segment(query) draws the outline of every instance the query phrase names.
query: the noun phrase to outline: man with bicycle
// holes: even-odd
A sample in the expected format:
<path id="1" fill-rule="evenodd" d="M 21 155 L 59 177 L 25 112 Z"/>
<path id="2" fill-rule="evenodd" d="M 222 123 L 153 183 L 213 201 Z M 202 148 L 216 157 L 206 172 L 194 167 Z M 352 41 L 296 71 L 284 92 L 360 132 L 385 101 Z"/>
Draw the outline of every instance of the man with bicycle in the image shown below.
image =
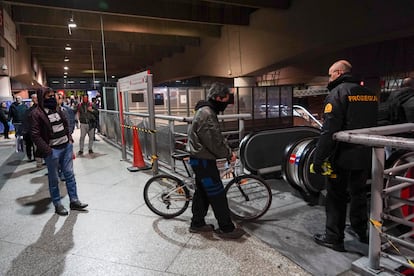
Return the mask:
<path id="1" fill-rule="evenodd" d="M 243 236 L 245 232 L 243 229 L 235 227 L 231 219 L 227 200 L 224 188 L 216 162 L 216 159 L 225 158 L 235 161 L 236 157 L 229 146 L 227 141 L 221 133 L 217 116 L 221 111 L 222 113 L 230 102 L 230 91 L 223 83 L 213 83 L 208 92 L 207 100 L 202 100 L 197 103 L 195 107 L 195 114 L 192 123 L 189 127 L 188 132 L 188 137 L 187 150 L 190 154 L 190 164 L 195 173 L 196 185 L 196 190 L 193 196 L 192 212 L 193 214 L 189 231 L 193 233 L 208 232 L 213 231 L 221 238 L 237 239 Z M 219 229 L 214 230 L 214 226 L 205 222 L 205 217 L 207 213 L 210 204 L 213 210 L 214 215 L 218 223 Z"/>

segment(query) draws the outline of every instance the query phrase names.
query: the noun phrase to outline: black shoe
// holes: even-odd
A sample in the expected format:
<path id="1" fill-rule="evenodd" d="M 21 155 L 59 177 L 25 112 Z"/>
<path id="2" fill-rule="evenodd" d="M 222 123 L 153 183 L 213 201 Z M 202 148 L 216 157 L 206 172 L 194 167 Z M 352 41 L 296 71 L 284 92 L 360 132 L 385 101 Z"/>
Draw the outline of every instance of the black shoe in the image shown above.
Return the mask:
<path id="1" fill-rule="evenodd" d="M 352 236 L 356 238 L 362 243 L 368 244 L 369 243 L 368 236 L 367 237 L 366 231 L 361 231 L 362 233 L 355 231 L 354 228 L 351 227 L 353 226 L 347 225 L 345 229 L 345 232 Z"/>
<path id="2" fill-rule="evenodd" d="M 238 239 L 242 237 L 246 232 L 243 229 L 239 228 L 235 228 L 233 231 L 229 232 L 223 232 L 222 230 L 218 229 L 214 231 L 216 235 L 220 237 L 220 238 L 227 239 Z"/>
<path id="3" fill-rule="evenodd" d="M 83 151 L 78 151 L 78 155 L 81 156 L 79 155 L 83 155 Z"/>
<path id="4" fill-rule="evenodd" d="M 90 153 L 88 154 L 93 154 L 94 153 L 93 150 L 90 149 L 88 152 Z"/>
<path id="5" fill-rule="evenodd" d="M 315 242 L 320 245 L 323 246 L 324 246 L 339 252 L 346 252 L 343 241 L 337 241 L 331 240 L 327 238 L 326 234 L 315 234 L 313 237 Z"/>
<path id="6" fill-rule="evenodd" d="M 88 204 L 82 203 L 78 200 L 77 201 L 71 202 L 70 205 L 70 209 L 73 210 L 79 210 L 81 211 L 88 206 Z"/>
<path id="7" fill-rule="evenodd" d="M 190 226 L 189 228 L 189 232 L 192 233 L 198 233 L 209 232 L 214 231 L 214 226 L 211 224 L 205 224 L 205 225 L 198 227 L 194 226 Z"/>
<path id="8" fill-rule="evenodd" d="M 61 216 L 67 216 L 68 214 L 68 210 L 61 204 L 57 205 L 55 207 L 55 213 Z"/>

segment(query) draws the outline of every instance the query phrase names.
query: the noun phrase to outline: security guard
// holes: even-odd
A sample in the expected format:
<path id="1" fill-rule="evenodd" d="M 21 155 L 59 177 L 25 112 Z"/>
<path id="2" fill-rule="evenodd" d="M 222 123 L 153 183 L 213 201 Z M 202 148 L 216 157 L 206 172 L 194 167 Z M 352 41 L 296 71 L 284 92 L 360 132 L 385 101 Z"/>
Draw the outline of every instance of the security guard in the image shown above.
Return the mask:
<path id="1" fill-rule="evenodd" d="M 329 82 L 328 86 L 329 94 L 326 98 L 323 117 L 324 121 L 321 133 L 317 145 L 312 166 L 314 171 L 320 174 L 324 173 L 323 164 L 328 161 L 332 166 L 334 177 L 328 177 L 327 186 L 326 211 L 326 226 L 325 233 L 314 235 L 314 239 L 317 244 L 342 252 L 346 250 L 343 243 L 348 200 L 350 196 L 350 220 L 352 233 L 362 242 L 367 243 L 367 213 L 366 182 L 371 164 L 371 148 L 360 145 L 334 141 L 333 134 L 338 131 L 371 127 L 376 126 L 378 101 L 377 96 L 359 83 L 350 73 L 352 68 L 351 64 L 345 60 L 338 60 L 329 69 Z"/>

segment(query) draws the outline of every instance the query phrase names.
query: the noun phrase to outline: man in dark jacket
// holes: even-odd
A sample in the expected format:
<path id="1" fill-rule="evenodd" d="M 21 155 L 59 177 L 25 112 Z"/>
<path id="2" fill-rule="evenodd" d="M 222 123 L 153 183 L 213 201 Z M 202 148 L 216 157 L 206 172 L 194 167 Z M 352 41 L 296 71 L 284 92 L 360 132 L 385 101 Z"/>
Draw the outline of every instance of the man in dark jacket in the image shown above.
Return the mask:
<path id="1" fill-rule="evenodd" d="M 12 122 L 15 129 L 16 138 L 22 136 L 22 132 L 23 130 L 22 125 L 26 112 L 28 108 L 22 101 L 22 97 L 20 96 L 16 96 L 15 101 L 10 107 L 9 109 L 8 120 Z"/>
<path id="2" fill-rule="evenodd" d="M 231 219 L 228 204 L 223 185 L 216 163 L 216 159 L 227 158 L 234 161 L 236 158 L 227 143 L 220 130 L 217 114 L 224 111 L 229 103 L 230 95 L 229 89 L 220 83 L 214 83 L 208 91 L 207 101 L 202 100 L 197 103 L 195 108 L 196 112 L 193 120 L 188 130 L 188 138 L 187 149 L 190 154 L 190 164 L 195 172 L 196 186 L 196 190 L 193 197 L 192 211 L 193 215 L 189 231 L 195 233 L 214 231 L 214 225 L 206 225 L 205 218 L 210 204 L 218 223 L 219 229 L 215 231 L 219 237 L 236 239 L 241 237 L 245 233 L 241 228 L 236 228 Z"/>
<path id="3" fill-rule="evenodd" d="M 73 170 L 73 140 L 68 128 L 68 123 L 62 111 L 57 109 L 57 101 L 53 89 L 38 90 L 38 107 L 33 110 L 30 117 L 32 129 L 31 128 L 32 139 L 36 146 L 40 156 L 44 158 L 48 169 L 48 174 L 49 190 L 52 201 L 55 207 L 55 212 L 59 215 L 68 215 L 67 209 L 62 205 L 59 188 L 58 168 L 61 167 L 66 180 L 66 186 L 70 201 L 70 209 L 75 210 L 82 210 L 88 206 L 88 204 L 81 203 L 78 197 L 75 177 Z"/>
<path id="4" fill-rule="evenodd" d="M 26 146 L 26 154 L 28 158 L 28 161 L 34 161 L 34 158 L 36 158 L 35 149 L 31 136 L 31 131 L 30 120 L 31 112 L 37 107 L 38 103 L 37 94 L 32 94 L 31 96 L 32 102 L 32 106 L 26 111 L 23 122 L 23 130 L 22 132 L 23 136 Z"/>
<path id="5" fill-rule="evenodd" d="M 326 217 L 326 224 L 325 233 L 313 235 L 315 242 L 338 251 L 346 251 L 343 244 L 347 209 L 348 191 L 350 198 L 350 220 L 352 232 L 356 234 L 361 242 L 367 242 L 367 212 L 366 181 L 369 175 L 369 169 L 371 165 L 371 149 L 366 146 L 334 141 L 333 134 L 338 131 L 371 127 L 376 126 L 377 114 L 377 96 L 366 88 L 360 85 L 358 80 L 354 79 L 350 73 L 352 66 L 348 61 L 340 60 L 332 65 L 329 70 L 329 82 L 328 86 L 329 94 L 326 98 L 323 117 L 324 121 L 320 137 L 315 151 L 313 167 L 316 173 L 323 173 L 322 163 L 329 160 L 335 173 L 327 180 Z"/>

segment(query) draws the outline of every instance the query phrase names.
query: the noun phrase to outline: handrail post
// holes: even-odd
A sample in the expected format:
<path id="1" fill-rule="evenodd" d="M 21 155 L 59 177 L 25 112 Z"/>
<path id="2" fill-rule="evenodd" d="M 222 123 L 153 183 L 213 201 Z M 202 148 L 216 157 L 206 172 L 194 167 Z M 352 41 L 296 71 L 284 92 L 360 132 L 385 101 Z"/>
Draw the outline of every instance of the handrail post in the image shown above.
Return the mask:
<path id="1" fill-rule="evenodd" d="M 158 158 L 157 153 L 156 132 L 156 125 L 155 110 L 154 103 L 153 82 L 152 74 L 148 74 L 147 77 L 147 91 L 149 120 L 149 124 L 150 130 L 155 131 L 150 134 L 151 141 L 152 157 L 151 156 L 152 162 L 152 169 L 154 174 L 158 174 Z"/>
<path id="2" fill-rule="evenodd" d="M 372 175 L 371 194 L 370 219 L 377 221 L 381 221 L 381 213 L 383 208 L 382 197 L 383 183 L 384 161 L 384 147 L 375 147 L 372 151 Z M 373 270 L 380 270 L 381 241 L 379 232 L 372 223 L 370 223 L 369 240 L 369 252 L 368 256 L 369 260 L 369 268 Z"/>

